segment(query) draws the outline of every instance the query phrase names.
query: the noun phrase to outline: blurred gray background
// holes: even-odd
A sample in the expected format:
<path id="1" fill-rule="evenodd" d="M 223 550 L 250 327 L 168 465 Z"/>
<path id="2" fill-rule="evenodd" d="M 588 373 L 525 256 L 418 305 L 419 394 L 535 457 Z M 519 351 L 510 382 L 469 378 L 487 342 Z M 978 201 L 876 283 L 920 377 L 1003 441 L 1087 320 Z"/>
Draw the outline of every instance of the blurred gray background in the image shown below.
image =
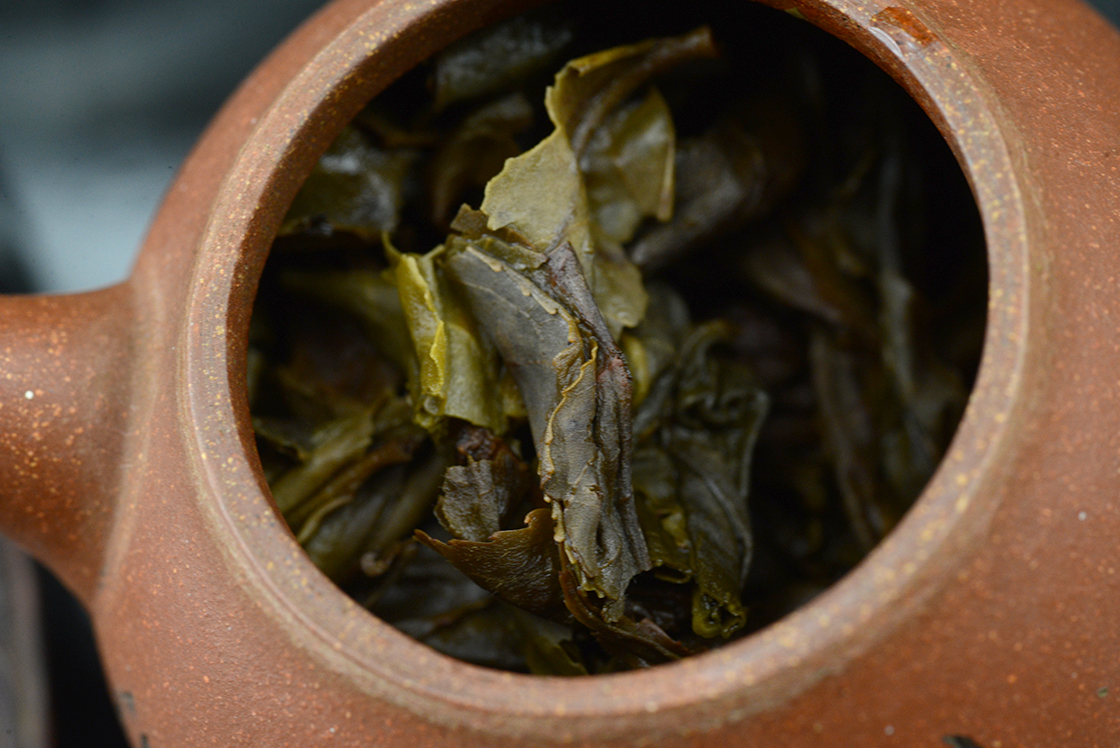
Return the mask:
<path id="1" fill-rule="evenodd" d="M 6 233 L 17 231 L 32 285 L 38 290 L 72 291 L 105 285 L 125 278 L 146 227 L 171 177 L 206 123 L 235 86 L 279 40 L 321 5 L 323 0 L 15 0 L 0 0 L 0 190 L 7 194 L 8 211 L 0 219 L 17 221 Z"/>
<path id="2" fill-rule="evenodd" d="M 0 0 L 0 292 L 31 290 L 60 292 L 97 288 L 125 278 L 147 226 L 176 169 L 208 120 L 237 84 L 280 39 L 322 4 L 319 0 Z M 115 748 L 124 744 L 103 684 L 84 614 L 48 574 L 38 573 L 44 604 L 41 624 L 46 650 L 53 741 L 57 748 Z M 14 625 L 28 626 L 27 607 L 35 596 L 26 583 L 27 573 L 0 562 L 0 687 L 6 674 L 28 670 L 18 653 L 27 647 L 5 632 L 5 609 Z M 41 735 L 33 730 L 22 740 L 0 723 L 0 747 L 41 745 Z M 1094 5 L 1116 24 L 1120 24 L 1120 0 L 1095 0 Z M 41 698 L 38 681 L 31 677 L 25 698 Z M 12 555 L 0 550 L 0 561 Z"/>

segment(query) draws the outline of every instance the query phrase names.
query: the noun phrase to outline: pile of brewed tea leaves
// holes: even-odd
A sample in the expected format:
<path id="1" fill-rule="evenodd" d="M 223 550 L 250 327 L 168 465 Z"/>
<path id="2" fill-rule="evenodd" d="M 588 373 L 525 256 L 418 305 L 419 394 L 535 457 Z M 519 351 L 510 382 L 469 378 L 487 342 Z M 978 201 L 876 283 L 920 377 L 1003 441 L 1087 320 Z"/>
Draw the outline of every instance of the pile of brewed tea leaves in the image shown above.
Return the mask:
<path id="1" fill-rule="evenodd" d="M 924 485 L 944 451 L 966 399 L 977 326 L 960 322 L 936 339 L 929 329 L 944 322 L 909 276 L 918 161 L 908 156 L 897 121 L 829 123 L 827 110 L 807 93 L 792 105 L 767 95 L 727 102 L 709 95 L 728 66 L 707 27 L 602 49 L 559 62 L 580 44 L 572 25 L 540 12 L 494 26 L 453 47 L 376 99 L 335 141 L 308 179 L 289 212 L 266 269 L 251 332 L 250 399 L 261 458 L 277 506 L 312 560 L 335 582 L 385 621 L 443 652 L 477 664 L 543 674 L 586 674 L 653 665 L 712 648 L 782 614 L 838 579 L 887 533 Z M 818 157 L 826 123 L 847 139 L 828 160 Z"/>

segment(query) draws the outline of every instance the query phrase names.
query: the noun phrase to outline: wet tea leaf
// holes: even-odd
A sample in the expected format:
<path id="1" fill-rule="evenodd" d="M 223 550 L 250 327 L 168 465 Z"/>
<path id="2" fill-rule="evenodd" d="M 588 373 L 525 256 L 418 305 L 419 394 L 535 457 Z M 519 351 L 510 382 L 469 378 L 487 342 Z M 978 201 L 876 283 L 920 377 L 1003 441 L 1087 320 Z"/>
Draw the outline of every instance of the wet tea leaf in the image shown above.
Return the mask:
<path id="1" fill-rule="evenodd" d="M 598 373 L 601 339 L 582 330 L 576 317 L 534 282 L 503 261 L 468 244 L 446 258 L 448 271 L 464 289 L 473 313 L 515 378 L 525 403 L 540 462 L 541 487 L 552 508 L 555 531 L 565 554 L 571 559 L 581 586 L 605 597 L 609 616 L 620 615 L 627 585 L 633 576 L 648 567 L 648 558 L 627 485 L 620 485 L 619 474 L 628 440 L 629 414 L 617 410 L 619 391 L 601 392 Z"/>
<path id="2" fill-rule="evenodd" d="M 560 568 L 558 548 L 553 539 L 553 527 L 549 509 L 535 509 L 526 516 L 524 529 L 498 531 L 484 541 L 474 541 L 453 539 L 445 543 L 432 538 L 422 531 L 416 530 L 418 539 L 444 556 L 480 586 L 515 606 L 549 619 L 563 621 L 568 618 L 558 580 Z"/>
<path id="3" fill-rule="evenodd" d="M 406 76 L 370 104 L 332 145 L 293 204 L 263 278 L 251 333 L 248 380 L 261 461 L 285 518 L 316 565 L 382 619 L 446 654 L 486 666 L 553 675 L 604 673 L 667 662 L 711 648 L 767 624 L 826 589 L 891 529 L 932 473 L 965 404 L 970 360 L 984 329 L 956 307 L 983 285 L 942 247 L 927 247 L 922 206 L 926 157 L 907 148 L 899 115 L 877 101 L 884 92 L 805 50 L 743 42 L 738 21 L 633 43 L 649 19 L 637 12 L 618 25 L 614 5 L 538 10 L 473 34 Z M 570 61 L 546 84 L 566 48 L 595 51 Z M 842 81 L 840 97 L 820 86 L 826 77 Z M 590 41 L 634 32 L 617 47 Z"/>
<path id="4" fill-rule="evenodd" d="M 347 128 L 336 140 L 320 160 L 297 195 L 281 231 L 288 234 L 322 220 L 334 230 L 347 231 L 372 238 L 397 228 L 410 185 L 411 171 L 418 155 L 413 149 L 384 150 L 371 145 L 357 129 Z"/>

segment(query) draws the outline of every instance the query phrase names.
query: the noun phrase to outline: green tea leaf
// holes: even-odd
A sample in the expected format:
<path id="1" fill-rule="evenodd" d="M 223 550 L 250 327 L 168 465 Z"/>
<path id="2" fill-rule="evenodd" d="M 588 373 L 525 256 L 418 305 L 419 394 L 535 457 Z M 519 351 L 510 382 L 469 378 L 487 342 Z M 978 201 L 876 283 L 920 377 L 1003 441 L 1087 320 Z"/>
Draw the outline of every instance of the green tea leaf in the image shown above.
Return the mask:
<path id="1" fill-rule="evenodd" d="M 415 373 L 419 366 L 406 322 L 399 292 L 392 274 L 367 270 L 342 271 L 288 272 L 282 279 L 283 286 L 291 292 L 312 298 L 350 313 L 361 322 L 378 347 L 379 352 L 393 362 L 405 373 Z"/>
<path id="2" fill-rule="evenodd" d="M 772 105 L 764 118 L 750 111 L 723 118 L 701 136 L 681 140 L 676 149 L 675 212 L 671 220 L 662 225 L 656 225 L 637 238 L 629 248 L 629 257 L 647 273 L 658 271 L 708 243 L 764 216 L 795 187 L 805 162 L 804 145 L 799 124 L 782 105 Z"/>
<path id="3" fill-rule="evenodd" d="M 437 431 L 447 417 L 458 418 L 499 433 L 506 431 L 506 419 L 501 400 L 492 396 L 498 389 L 499 361 L 478 331 L 472 317 L 464 309 L 435 262 L 444 249 L 438 248 L 425 256 L 391 253 L 402 308 L 419 366 L 419 376 L 415 383 L 415 421 L 430 431 Z"/>
<path id="4" fill-rule="evenodd" d="M 504 170 L 487 184 L 481 212 L 487 216 L 489 231 L 511 230 L 524 237 L 526 243 L 541 253 L 567 243 L 578 257 L 589 287 L 615 339 L 624 328 L 636 326 L 644 315 L 648 302 L 638 269 L 611 242 L 595 245 L 595 234 L 614 235 L 593 228 L 594 209 L 589 201 L 581 163 L 597 130 L 624 100 L 653 76 L 688 59 L 715 54 L 709 32 L 703 29 L 681 37 L 653 40 L 592 55 L 567 63 L 546 95 L 546 105 L 556 130 L 533 149 L 507 162 Z M 622 172 L 618 183 L 628 192 L 627 182 L 640 183 L 647 169 L 659 174 L 655 198 L 641 193 L 628 196 L 632 208 L 655 206 L 655 215 L 667 215 L 672 208 L 666 204 L 665 184 L 671 182 L 672 167 L 671 126 L 656 96 L 645 109 L 639 108 L 632 117 L 622 116 L 614 137 L 606 134 L 588 164 L 614 150 L 620 154 L 612 164 Z M 611 199 L 598 168 L 595 172 L 596 192 L 604 201 L 604 211 Z M 623 154 L 628 150 L 637 155 L 660 155 L 660 161 L 640 165 Z M 642 140 L 653 132 L 653 143 Z"/>
<path id="5" fill-rule="evenodd" d="M 586 626 L 607 652 L 622 661 L 629 668 L 641 668 L 677 660 L 690 654 L 689 650 L 664 632 L 656 623 L 647 618 L 637 621 L 625 614 L 613 618 L 605 613 L 576 582 L 571 567 L 565 564 L 559 578 L 566 606 L 578 622 Z"/>
<path id="6" fill-rule="evenodd" d="M 661 376 L 634 416 L 643 438 L 635 452 L 634 478 L 644 530 L 661 577 L 671 581 L 695 580 L 693 599 L 693 631 L 703 637 L 728 636 L 745 624 L 746 612 L 740 600 L 754 549 L 748 503 L 751 458 L 769 404 L 751 370 L 713 356 L 713 347 L 728 340 L 731 330 L 726 324 L 716 321 L 694 327 L 680 345 L 679 355 Z"/>
<path id="7" fill-rule="evenodd" d="M 657 90 L 652 88 L 643 99 L 633 105 L 622 107 L 607 118 L 602 127 L 596 129 L 580 163 L 590 207 L 596 244 L 612 243 L 621 246 L 632 239 L 637 229 L 647 217 L 667 222 L 672 216 L 674 189 L 674 157 L 676 137 L 669 106 Z"/>
<path id="8" fill-rule="evenodd" d="M 573 639 L 572 626 L 535 616 L 513 607 L 510 612 L 518 628 L 522 642 L 522 649 L 529 672 L 535 675 L 582 676 L 588 675 L 588 669 Z"/>
<path id="9" fill-rule="evenodd" d="M 386 508 L 401 492 L 405 483 L 407 474 L 406 465 L 397 465 L 377 473 L 373 483 L 352 501 L 321 521 L 315 533 L 304 541 L 304 548 L 315 565 L 334 581 L 341 583 L 358 572 L 362 550 Z"/>

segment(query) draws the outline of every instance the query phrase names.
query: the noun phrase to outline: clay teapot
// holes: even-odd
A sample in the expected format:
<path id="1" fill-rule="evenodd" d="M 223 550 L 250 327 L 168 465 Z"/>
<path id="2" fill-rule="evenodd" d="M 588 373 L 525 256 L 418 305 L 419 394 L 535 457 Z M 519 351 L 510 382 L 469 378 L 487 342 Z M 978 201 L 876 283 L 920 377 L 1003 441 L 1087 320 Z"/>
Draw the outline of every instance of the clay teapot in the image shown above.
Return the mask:
<path id="1" fill-rule="evenodd" d="M 75 297 L 0 297 L 0 528 L 49 565 L 89 608 L 124 728 L 137 747 L 230 746 L 860 745 L 934 746 L 947 736 L 969 736 L 980 745 L 1113 745 L 1120 735 L 1120 579 L 1120 378 L 1120 35 L 1076 0 L 1014 0 L 983 4 L 938 0 L 770 0 L 844 40 L 889 72 L 918 101 L 948 140 L 972 187 L 985 228 L 990 270 L 987 334 L 979 376 L 950 452 L 906 519 L 861 565 L 813 602 L 745 640 L 710 653 L 646 671 L 578 679 L 537 678 L 485 670 L 444 657 L 391 628 L 351 601 L 314 568 L 276 512 L 257 462 L 245 393 L 247 327 L 257 284 L 272 238 L 300 183 L 346 121 L 395 78 L 456 38 L 526 6 L 525 0 L 336 0 L 286 41 L 235 93 L 183 166 L 157 215 L 129 281 Z"/>

